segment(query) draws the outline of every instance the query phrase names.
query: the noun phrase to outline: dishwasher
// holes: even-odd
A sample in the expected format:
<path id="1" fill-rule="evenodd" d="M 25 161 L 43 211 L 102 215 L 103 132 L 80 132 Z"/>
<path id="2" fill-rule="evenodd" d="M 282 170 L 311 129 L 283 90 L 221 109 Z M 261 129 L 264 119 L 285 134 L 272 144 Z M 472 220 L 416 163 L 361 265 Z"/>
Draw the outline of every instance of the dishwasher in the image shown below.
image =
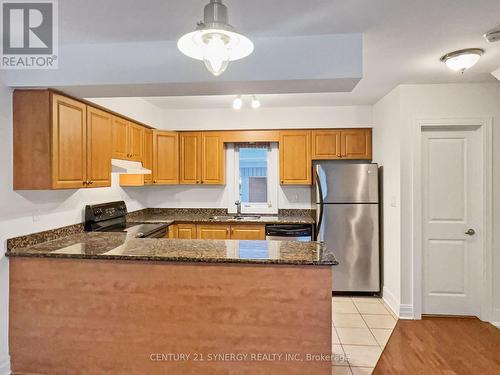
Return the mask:
<path id="1" fill-rule="evenodd" d="M 305 242 L 312 241 L 312 224 L 270 224 L 266 226 L 266 240 L 294 241 L 303 241 Z"/>

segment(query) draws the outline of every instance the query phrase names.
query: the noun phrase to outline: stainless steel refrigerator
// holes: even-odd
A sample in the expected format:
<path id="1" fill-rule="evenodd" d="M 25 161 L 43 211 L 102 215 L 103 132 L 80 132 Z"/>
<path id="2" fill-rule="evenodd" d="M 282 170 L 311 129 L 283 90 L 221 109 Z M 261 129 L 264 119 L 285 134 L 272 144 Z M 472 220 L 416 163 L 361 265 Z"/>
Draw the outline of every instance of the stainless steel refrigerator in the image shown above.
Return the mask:
<path id="1" fill-rule="evenodd" d="M 363 292 L 376 293 L 380 291 L 379 217 L 378 164 L 366 164 L 326 161 L 315 164 L 315 191 L 312 196 L 316 203 L 317 227 L 317 240 L 324 242 L 327 247 L 332 249 L 339 263 L 333 270 L 333 292 Z"/>

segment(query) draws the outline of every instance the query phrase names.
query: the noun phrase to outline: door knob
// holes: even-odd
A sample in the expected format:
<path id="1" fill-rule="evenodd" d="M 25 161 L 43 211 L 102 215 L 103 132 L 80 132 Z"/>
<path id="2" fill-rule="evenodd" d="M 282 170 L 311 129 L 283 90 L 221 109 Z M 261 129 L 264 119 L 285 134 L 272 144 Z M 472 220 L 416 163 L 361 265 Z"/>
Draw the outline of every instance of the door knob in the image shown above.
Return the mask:
<path id="1" fill-rule="evenodd" d="M 474 229 L 471 228 L 469 229 L 465 232 L 465 234 L 471 236 L 476 234 L 474 233 L 476 233 Z"/>

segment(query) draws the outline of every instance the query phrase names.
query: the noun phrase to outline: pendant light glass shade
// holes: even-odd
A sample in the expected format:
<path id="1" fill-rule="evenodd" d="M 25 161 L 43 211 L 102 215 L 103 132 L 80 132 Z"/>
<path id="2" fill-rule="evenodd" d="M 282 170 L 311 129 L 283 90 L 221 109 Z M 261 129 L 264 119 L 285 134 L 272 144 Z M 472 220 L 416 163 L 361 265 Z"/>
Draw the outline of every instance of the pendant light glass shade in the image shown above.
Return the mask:
<path id="1" fill-rule="evenodd" d="M 178 41 L 177 45 L 179 50 L 187 56 L 204 62 L 206 67 L 213 75 L 218 76 L 226 70 L 229 62 L 241 59 L 251 54 L 254 50 L 254 46 L 250 39 L 234 31 L 231 25 L 227 24 L 227 7 L 223 5 L 221 0 L 211 0 L 209 4 L 205 7 L 204 22 L 199 22 L 197 30 L 184 35 Z"/>
<path id="2" fill-rule="evenodd" d="M 476 48 L 469 49 L 461 50 L 449 53 L 442 57 L 441 60 L 443 62 L 452 70 L 457 71 L 462 73 L 473 66 L 477 63 L 484 52 L 484 50 Z"/>

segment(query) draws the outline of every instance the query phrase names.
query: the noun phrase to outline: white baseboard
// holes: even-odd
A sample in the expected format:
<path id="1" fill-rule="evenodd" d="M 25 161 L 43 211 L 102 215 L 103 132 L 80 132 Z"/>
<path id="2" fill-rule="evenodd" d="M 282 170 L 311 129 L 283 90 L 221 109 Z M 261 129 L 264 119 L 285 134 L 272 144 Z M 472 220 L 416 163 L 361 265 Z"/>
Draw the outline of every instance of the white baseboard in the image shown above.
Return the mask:
<path id="1" fill-rule="evenodd" d="M 413 305 L 411 304 L 401 304 L 399 310 L 399 315 L 400 319 L 414 319 L 413 309 Z"/>
<path id="2" fill-rule="evenodd" d="M 11 373 L 10 360 L 10 356 L 8 355 L 4 356 L 1 356 L 0 359 L 0 375 L 10 375 Z"/>
<path id="3" fill-rule="evenodd" d="M 390 292 L 384 285 L 383 290 L 383 299 L 387 306 L 392 310 L 395 315 L 399 317 L 399 302 L 393 294 L 394 293 Z"/>
<path id="4" fill-rule="evenodd" d="M 394 313 L 397 316 L 401 319 L 414 319 L 413 312 L 413 305 L 409 304 L 400 304 L 399 300 L 398 300 L 390 290 L 385 287 L 383 289 L 383 299 L 387 305 Z"/>

